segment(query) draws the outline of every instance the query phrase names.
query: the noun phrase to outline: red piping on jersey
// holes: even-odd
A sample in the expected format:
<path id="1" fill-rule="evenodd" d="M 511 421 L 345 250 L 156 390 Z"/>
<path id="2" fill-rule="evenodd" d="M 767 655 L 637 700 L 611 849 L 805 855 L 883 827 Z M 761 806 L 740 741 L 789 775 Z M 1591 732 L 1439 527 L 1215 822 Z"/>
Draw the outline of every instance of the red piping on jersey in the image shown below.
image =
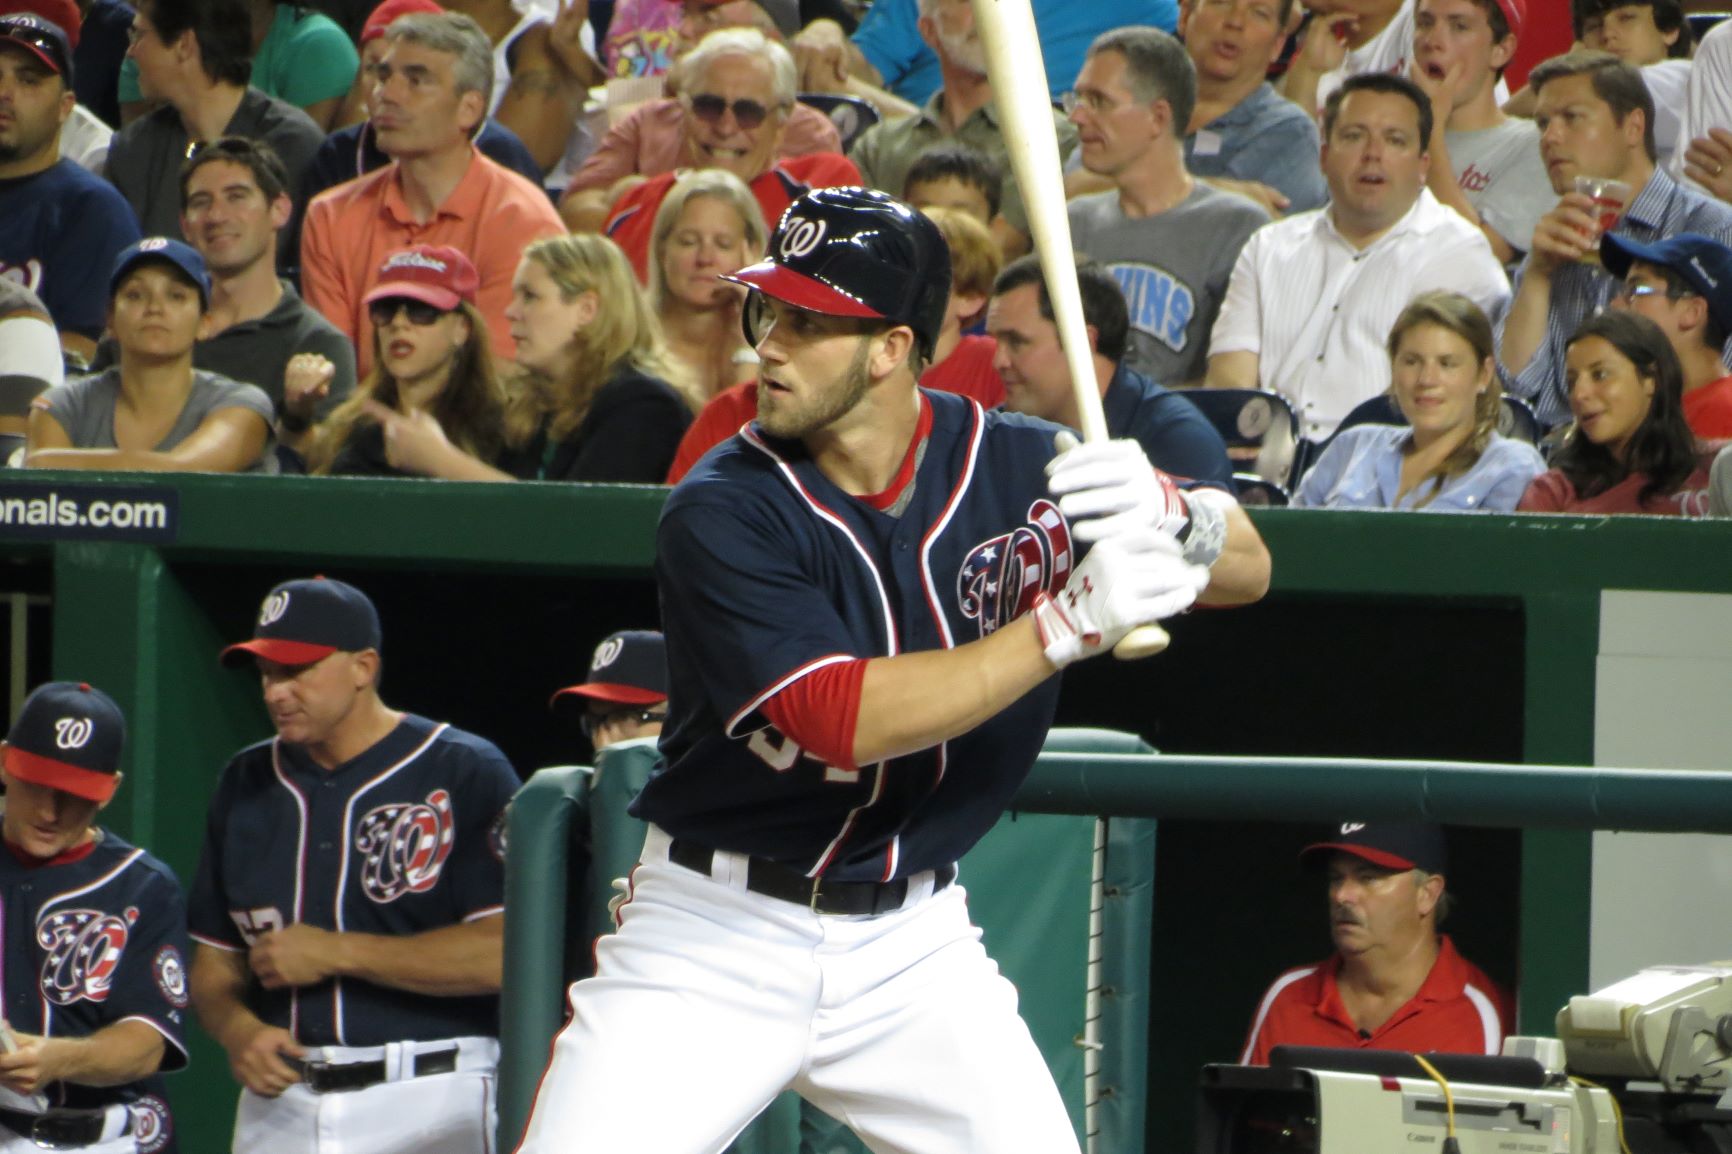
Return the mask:
<path id="1" fill-rule="evenodd" d="M 886 849 L 885 858 L 885 868 L 880 881 L 887 882 L 893 878 L 899 861 L 899 846 L 900 834 L 893 836 Z"/>
<path id="2" fill-rule="evenodd" d="M 820 876 L 832 862 L 851 831 L 859 814 L 877 803 L 882 798 L 884 778 L 884 763 L 880 762 L 870 767 L 869 771 L 873 776 L 873 786 L 871 795 L 864 803 L 850 811 L 838 833 L 821 855 L 816 865 L 807 873 L 809 877 Z"/>
<path id="3" fill-rule="evenodd" d="M 447 723 L 437 723 L 424 740 L 401 759 L 381 772 L 354 791 L 345 804 L 342 825 L 342 851 L 333 907 L 336 932 L 343 932 L 343 900 L 350 854 L 352 822 L 355 804 L 370 789 L 386 780 L 418 758 L 449 727 Z M 333 1031 L 339 1044 L 347 1044 L 343 1027 L 343 980 L 339 977 L 332 981 Z"/>
<path id="4" fill-rule="evenodd" d="M 306 868 L 306 848 L 308 817 L 305 797 L 283 772 L 280 759 L 281 741 L 279 737 L 272 742 L 272 768 L 279 781 L 293 795 L 299 816 L 293 908 L 293 921 L 299 924 L 302 920 L 303 898 L 303 886 Z M 299 1038 L 298 1022 L 300 987 L 292 987 L 290 993 L 289 1033 Z"/>
<path id="5" fill-rule="evenodd" d="M 881 576 L 871 556 L 848 525 L 835 513 L 816 499 L 803 485 L 790 465 L 776 454 L 758 435 L 750 425 L 741 431 L 744 440 L 771 458 L 797 495 L 808 504 L 820 519 L 830 524 L 845 536 L 872 575 L 882 609 L 888 650 L 887 656 L 896 656 L 900 651 L 900 642 L 893 611 Z"/>
<path id="6" fill-rule="evenodd" d="M 753 698 L 729 719 L 724 729 L 724 736 L 731 738 L 739 736 L 737 729 L 746 717 L 761 707 L 763 703 L 799 679 L 827 665 L 856 660 L 851 654 L 832 654 L 807 663 L 797 668 L 780 679 Z"/>
<path id="7" fill-rule="evenodd" d="M 54 906 L 99 889 L 140 859 L 144 854 L 144 849 L 135 847 L 131 852 L 106 873 L 83 886 L 51 897 L 38 909 L 38 920 Z M 41 1036 L 48 1037 L 53 1035 L 53 1004 L 42 994 Z"/>
<path id="8" fill-rule="evenodd" d="M 904 456 L 896 474 L 886 488 L 877 493 L 858 495 L 857 499 L 882 513 L 892 507 L 913 480 L 919 447 L 929 437 L 933 422 L 933 416 L 930 403 L 924 395 L 918 395 L 919 409 L 916 426 Z"/>

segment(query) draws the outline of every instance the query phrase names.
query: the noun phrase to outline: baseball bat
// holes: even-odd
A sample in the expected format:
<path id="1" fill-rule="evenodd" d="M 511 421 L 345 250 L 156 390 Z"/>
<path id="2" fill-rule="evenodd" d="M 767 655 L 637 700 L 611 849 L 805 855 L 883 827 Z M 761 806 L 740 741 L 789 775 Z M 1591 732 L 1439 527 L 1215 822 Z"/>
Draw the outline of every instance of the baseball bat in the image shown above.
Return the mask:
<path id="1" fill-rule="evenodd" d="M 1084 439 L 1090 442 L 1109 440 L 1087 335 L 1077 277 L 1048 81 L 1030 0 L 972 0 L 976 26 L 986 52 L 989 77 L 1014 178 L 1022 195 L 1070 375 Z M 1115 657 L 1127 660 L 1153 655 L 1167 648 L 1171 638 L 1158 624 L 1137 627 L 1114 646 Z"/>

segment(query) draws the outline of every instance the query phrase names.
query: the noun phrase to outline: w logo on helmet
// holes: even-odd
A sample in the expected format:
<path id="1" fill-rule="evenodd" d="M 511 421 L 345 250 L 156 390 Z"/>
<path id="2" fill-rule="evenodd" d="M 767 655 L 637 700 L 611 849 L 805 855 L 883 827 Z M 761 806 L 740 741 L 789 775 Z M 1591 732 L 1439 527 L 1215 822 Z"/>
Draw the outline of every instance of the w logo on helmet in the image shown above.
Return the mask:
<path id="1" fill-rule="evenodd" d="M 624 643 L 620 638 L 610 637 L 599 644 L 594 652 L 591 665 L 591 670 L 599 670 L 607 667 L 617 660 L 623 650 Z"/>
<path id="2" fill-rule="evenodd" d="M 1042 498 L 1030 506 L 1027 525 L 976 545 L 968 554 L 958 574 L 958 595 L 962 614 L 978 622 L 981 637 L 990 634 L 1032 608 L 1036 595 L 1064 588 L 1072 567 L 1073 553 L 1068 527 L 1056 505 Z"/>
<path id="3" fill-rule="evenodd" d="M 55 721 L 56 741 L 57 747 L 63 750 L 81 749 L 87 744 L 93 733 L 93 721 L 89 718 L 74 718 L 68 717 Z"/>
<path id="4" fill-rule="evenodd" d="M 364 893 L 375 902 L 388 903 L 407 893 L 422 893 L 434 887 L 453 846 L 454 826 L 450 793 L 436 788 L 423 803 L 395 803 L 375 808 L 360 819 L 355 846 L 365 856 L 362 877 Z"/>
<path id="5" fill-rule="evenodd" d="M 261 605 L 258 621 L 258 626 L 268 626 L 280 619 L 286 612 L 290 604 L 290 593 L 286 591 L 271 593 Z"/>
<path id="6" fill-rule="evenodd" d="M 822 241 L 827 233 L 828 221 L 793 216 L 787 223 L 778 247 L 779 254 L 785 260 L 798 260 L 810 254 Z"/>

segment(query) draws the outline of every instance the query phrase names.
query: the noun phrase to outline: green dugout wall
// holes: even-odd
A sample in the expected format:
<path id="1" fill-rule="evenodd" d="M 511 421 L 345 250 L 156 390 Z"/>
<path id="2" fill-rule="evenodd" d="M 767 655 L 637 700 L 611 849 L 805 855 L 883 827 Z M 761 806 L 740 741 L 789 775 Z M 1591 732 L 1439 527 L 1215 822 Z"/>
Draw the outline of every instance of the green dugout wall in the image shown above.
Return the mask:
<path id="1" fill-rule="evenodd" d="M 587 756 L 574 726 L 545 710 L 551 689 L 580 680 L 593 642 L 610 630 L 654 621 L 653 532 L 662 489 L 237 477 L 109 478 L 37 473 L 0 487 L 2 592 L 50 598 L 46 609 L 17 601 L 7 624 L 35 626 L 10 665 L 12 682 L 55 676 L 91 680 L 116 694 L 132 723 L 127 782 L 106 820 L 191 875 L 214 777 L 232 750 L 269 733 L 252 677 L 216 666 L 219 645 L 245 635 L 262 592 L 282 577 L 320 571 L 361 583 L 378 601 L 385 625 L 385 696 L 394 704 L 449 720 L 498 741 L 522 772 Z M 1261 605 L 1229 612 L 1199 611 L 1173 623 L 1170 653 L 1137 665 L 1092 661 L 1069 673 L 1059 721 L 1133 731 L 1167 753 L 1293 755 L 1590 764 L 1602 589 L 1732 593 L 1732 523 L 1264 510 L 1253 514 L 1275 557 L 1275 589 Z M 1181 1151 L 1188 1147 L 1196 1067 L 1235 1056 L 1255 1000 L 1276 971 L 1327 952 L 1318 892 L 1291 864 L 1305 827 L 1251 822 L 1163 821 L 1157 841 L 1150 1038 L 1149 1148 Z M 1586 985 L 1590 836 L 1586 831 L 1461 830 L 1451 880 L 1462 900 L 1451 928 L 1467 953 L 1520 992 L 1522 1028 L 1541 1032 L 1563 1000 Z M 6 500 L 90 500 L 123 487 L 130 499 L 158 504 L 172 515 L 143 541 L 101 540 L 98 528 L 19 525 Z M 221 1052 L 199 1037 L 193 1070 L 174 1081 L 187 1150 L 222 1150 L 234 1101 Z"/>

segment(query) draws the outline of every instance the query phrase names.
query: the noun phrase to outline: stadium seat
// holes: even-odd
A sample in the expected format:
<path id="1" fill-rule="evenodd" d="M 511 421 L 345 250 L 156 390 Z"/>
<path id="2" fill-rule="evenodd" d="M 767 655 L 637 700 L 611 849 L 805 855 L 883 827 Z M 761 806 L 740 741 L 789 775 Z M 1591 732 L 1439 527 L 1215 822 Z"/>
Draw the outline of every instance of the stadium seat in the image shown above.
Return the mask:
<path id="1" fill-rule="evenodd" d="M 825 114 L 836 127 L 840 136 L 842 151 L 847 152 L 861 133 L 880 121 L 881 117 L 877 109 L 867 101 L 856 97 L 833 93 L 803 93 L 798 96 L 799 101 Z"/>
<path id="2" fill-rule="evenodd" d="M 1243 498 L 1247 489 L 1239 482 L 1240 474 L 1283 488 L 1293 479 L 1297 452 L 1296 423 L 1290 404 L 1279 394 L 1261 389 L 1193 388 L 1182 392 L 1205 416 L 1223 438 L 1236 471 L 1235 481 Z"/>

